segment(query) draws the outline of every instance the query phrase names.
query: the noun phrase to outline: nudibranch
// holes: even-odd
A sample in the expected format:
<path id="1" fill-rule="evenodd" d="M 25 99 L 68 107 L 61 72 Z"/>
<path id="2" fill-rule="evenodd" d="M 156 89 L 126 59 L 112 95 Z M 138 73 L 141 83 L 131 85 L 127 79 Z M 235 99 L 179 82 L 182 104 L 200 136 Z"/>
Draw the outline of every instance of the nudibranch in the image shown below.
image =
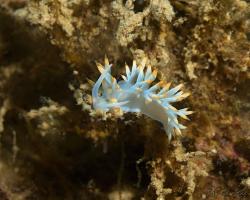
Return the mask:
<path id="1" fill-rule="evenodd" d="M 166 83 L 163 81 L 153 84 L 155 82 L 157 75 L 157 70 L 152 70 L 151 66 L 146 64 L 146 59 L 143 60 L 139 66 L 133 60 L 132 70 L 125 64 L 126 74 L 121 76 L 123 80 L 117 81 L 111 74 L 111 65 L 106 57 L 104 66 L 98 63 L 97 62 L 97 67 L 101 74 L 92 89 L 92 100 L 94 109 L 106 112 L 114 108 L 118 108 L 125 112 L 136 112 L 144 114 L 155 120 L 161 122 L 170 140 L 174 133 L 181 134 L 181 129 L 185 129 L 186 127 L 179 123 L 177 117 L 179 116 L 187 120 L 187 115 L 193 113 L 186 108 L 178 110 L 170 104 L 179 101 L 190 95 L 179 90 L 183 87 L 183 83 L 171 89 L 170 88 L 170 83 Z"/>

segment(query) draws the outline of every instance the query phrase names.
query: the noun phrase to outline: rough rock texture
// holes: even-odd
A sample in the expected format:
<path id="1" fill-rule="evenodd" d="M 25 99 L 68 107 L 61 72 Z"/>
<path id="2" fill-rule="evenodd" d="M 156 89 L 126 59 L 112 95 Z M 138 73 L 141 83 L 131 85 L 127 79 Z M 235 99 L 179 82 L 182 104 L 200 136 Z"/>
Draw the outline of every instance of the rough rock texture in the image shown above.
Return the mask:
<path id="1" fill-rule="evenodd" d="M 125 199 L 159 199 L 212 199 L 250 199 L 249 183 L 250 173 L 250 53 L 250 1 L 238 0 L 96 0 L 1 0 L 0 9 L 0 172 L 0 199 L 14 200 L 43 199 Z M 114 71 L 117 76 L 124 72 L 124 62 L 131 64 L 133 59 L 140 61 L 143 57 L 148 57 L 148 63 L 161 71 L 160 79 L 171 81 L 173 85 L 184 83 L 186 90 L 193 94 L 180 107 L 190 107 L 195 113 L 184 124 L 188 127 L 181 136 L 176 137 L 169 143 L 162 127 L 156 122 L 144 116 L 125 114 L 123 119 L 117 118 L 100 119 L 89 112 L 91 103 L 87 78 L 96 81 L 98 74 L 94 61 L 102 62 L 106 54 L 115 67 Z"/>

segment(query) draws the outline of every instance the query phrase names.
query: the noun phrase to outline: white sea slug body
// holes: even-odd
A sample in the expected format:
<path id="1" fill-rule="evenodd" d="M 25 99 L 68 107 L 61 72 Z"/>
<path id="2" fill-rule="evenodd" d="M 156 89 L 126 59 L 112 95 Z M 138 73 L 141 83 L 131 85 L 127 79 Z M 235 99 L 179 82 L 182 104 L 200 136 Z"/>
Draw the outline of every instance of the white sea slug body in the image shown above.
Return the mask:
<path id="1" fill-rule="evenodd" d="M 170 83 L 165 83 L 161 81 L 153 85 L 152 82 L 155 81 L 157 74 L 157 70 L 152 70 L 150 66 L 145 67 L 146 60 L 143 60 L 139 67 L 134 60 L 131 70 L 126 64 L 126 76 L 122 75 L 123 80 L 117 82 L 117 81 L 111 74 L 111 63 L 110 65 L 107 58 L 105 58 L 105 65 L 97 64 L 98 69 L 101 73 L 101 75 L 94 85 L 92 91 L 93 105 L 94 109 L 106 112 L 113 108 L 119 107 L 124 112 L 136 112 L 144 114 L 162 123 L 170 140 L 174 132 L 181 133 L 180 129 L 184 129 L 185 127 L 179 123 L 177 117 L 179 116 L 187 120 L 187 115 L 193 113 L 186 108 L 178 110 L 171 105 L 171 103 L 179 101 L 187 97 L 190 93 L 184 93 L 180 91 L 182 84 L 170 89 Z"/>

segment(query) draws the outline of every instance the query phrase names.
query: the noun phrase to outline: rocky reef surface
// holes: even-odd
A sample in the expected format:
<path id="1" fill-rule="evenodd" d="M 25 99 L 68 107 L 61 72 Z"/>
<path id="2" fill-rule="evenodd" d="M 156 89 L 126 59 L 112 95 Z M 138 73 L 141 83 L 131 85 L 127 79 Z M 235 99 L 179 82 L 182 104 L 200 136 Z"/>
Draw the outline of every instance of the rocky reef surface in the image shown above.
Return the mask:
<path id="1" fill-rule="evenodd" d="M 0 200 L 58 199 L 73 200 L 97 199 L 118 200 L 143 199 L 147 200 L 196 199 L 244 200 L 250 199 L 250 30 L 250 2 L 245 0 L 75 0 L 0 0 L 0 168 Z M 106 54 L 115 67 L 113 70 L 116 75 L 123 74 L 125 62 L 131 65 L 133 60 L 140 62 L 143 58 L 148 57 L 148 63 L 161 72 L 159 78 L 175 85 L 182 83 L 191 96 L 182 102 L 177 102 L 176 107 L 188 107 L 194 111 L 189 121 L 182 121 L 187 128 L 180 136 L 175 136 L 170 143 L 160 124 L 145 116 L 128 113 L 121 118 L 108 118 L 104 120 L 91 114 L 86 107 L 92 103 L 87 89 L 88 79 L 97 80 L 99 75 L 95 62 L 102 62 Z"/>

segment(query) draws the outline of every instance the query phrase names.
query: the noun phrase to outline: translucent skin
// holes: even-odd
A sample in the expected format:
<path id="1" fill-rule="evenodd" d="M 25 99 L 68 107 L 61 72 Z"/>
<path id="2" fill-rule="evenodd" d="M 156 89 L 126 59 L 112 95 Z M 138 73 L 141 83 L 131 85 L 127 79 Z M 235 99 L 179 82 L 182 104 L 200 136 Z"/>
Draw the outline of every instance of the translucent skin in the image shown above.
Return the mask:
<path id="1" fill-rule="evenodd" d="M 146 115 L 153 119 L 162 123 L 170 141 L 174 131 L 181 134 L 180 129 L 186 128 L 178 122 L 177 116 L 180 116 L 187 120 L 187 116 L 193 112 L 187 110 L 186 108 L 179 110 L 170 105 L 170 103 L 182 100 L 188 96 L 188 93 L 183 93 L 180 89 L 183 85 L 179 85 L 169 90 L 170 84 L 164 83 L 163 81 L 151 86 L 151 84 L 156 78 L 157 70 L 152 71 L 149 65 L 144 73 L 145 61 L 138 67 L 134 61 L 131 72 L 128 66 L 126 66 L 126 76 L 122 76 L 124 80 L 117 82 L 116 79 L 111 76 L 111 65 L 109 64 L 107 59 L 105 59 L 105 66 L 98 64 L 97 65 L 101 75 L 94 85 L 92 90 L 93 104 L 94 109 L 106 112 L 115 107 L 119 108 L 124 112 L 138 112 Z"/>

